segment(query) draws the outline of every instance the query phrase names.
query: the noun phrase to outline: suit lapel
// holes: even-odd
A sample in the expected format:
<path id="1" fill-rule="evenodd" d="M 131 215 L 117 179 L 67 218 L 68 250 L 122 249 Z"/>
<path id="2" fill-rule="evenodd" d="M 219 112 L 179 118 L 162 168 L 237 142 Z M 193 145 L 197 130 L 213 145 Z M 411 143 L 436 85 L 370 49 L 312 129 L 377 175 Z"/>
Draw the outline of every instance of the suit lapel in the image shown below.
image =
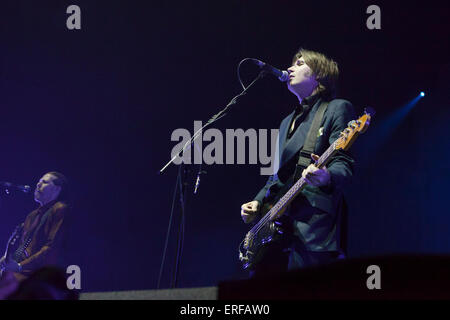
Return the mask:
<path id="1" fill-rule="evenodd" d="M 282 156 L 280 162 L 280 167 L 284 165 L 295 153 L 303 147 L 304 142 L 306 138 L 306 135 L 305 130 L 301 130 L 303 129 L 305 124 L 301 123 L 297 129 L 296 131 L 288 142 L 287 143 L 285 139 L 285 143 L 284 148 L 282 152 Z"/>
<path id="2" fill-rule="evenodd" d="M 289 124 L 291 123 L 293 115 L 294 115 L 294 110 L 292 113 L 285 118 L 282 122 L 280 126 L 279 139 L 279 150 L 278 154 L 279 158 L 279 167 L 281 167 L 283 163 L 282 164 L 283 153 L 284 153 L 287 136 Z"/>
<path id="3" fill-rule="evenodd" d="M 319 105 L 320 105 L 322 100 L 320 97 L 315 103 L 309 113 L 302 122 L 297 129 L 291 138 L 287 143 L 286 139 L 287 137 L 288 127 L 291 122 L 294 112 L 286 119 L 290 120 L 286 123 L 283 121 L 282 125 L 284 124 L 285 128 L 284 129 L 283 136 L 281 134 L 279 138 L 283 137 L 283 143 L 284 144 L 279 144 L 283 146 L 280 153 L 281 157 L 279 166 L 282 167 L 285 163 L 291 159 L 293 155 L 297 153 L 303 146 L 311 124 Z M 309 119 L 307 128 L 305 128 L 305 123 L 306 119 Z"/>

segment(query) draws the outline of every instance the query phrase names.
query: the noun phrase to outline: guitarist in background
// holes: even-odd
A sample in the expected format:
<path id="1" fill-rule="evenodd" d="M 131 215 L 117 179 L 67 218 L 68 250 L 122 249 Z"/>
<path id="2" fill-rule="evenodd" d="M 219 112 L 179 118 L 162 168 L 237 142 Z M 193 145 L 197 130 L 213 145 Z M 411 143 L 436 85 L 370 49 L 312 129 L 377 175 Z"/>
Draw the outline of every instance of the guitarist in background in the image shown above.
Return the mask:
<path id="1" fill-rule="evenodd" d="M 318 168 L 313 163 L 337 138 L 355 116 L 352 104 L 346 100 L 336 99 L 336 85 L 339 72 L 336 62 L 317 52 L 300 49 L 294 57 L 291 66 L 288 70 L 289 76 L 287 87 L 298 99 L 299 103 L 292 112 L 281 123 L 279 133 L 279 166 L 269 178 L 266 184 L 251 202 L 243 204 L 241 208 L 241 216 L 245 223 L 255 222 L 261 217 L 260 208 L 274 194 L 287 184 L 292 184 L 300 154 L 315 114 L 322 102 L 328 102 L 317 136 L 313 154 L 304 155 L 311 164 L 301 167 L 297 177 L 303 176 L 308 184 L 292 202 L 282 217 L 288 226 L 284 241 L 276 243 L 270 243 L 265 251 L 262 259 L 251 272 L 252 277 L 261 275 L 331 262 L 337 258 L 345 256 L 345 245 L 341 231 L 345 223 L 342 219 L 345 208 L 342 191 L 344 187 L 352 178 L 354 161 L 347 152 L 340 151 L 333 157 L 326 167 Z"/>
<path id="2" fill-rule="evenodd" d="M 49 172 L 42 177 L 37 184 L 34 194 L 35 201 L 39 203 L 39 207 L 28 215 L 22 225 L 18 228 L 17 239 L 16 243 L 12 246 L 8 244 L 7 254 L 0 259 L 0 266 L 6 272 L 12 272 L 18 281 L 21 281 L 28 277 L 32 272 L 44 266 L 60 264 L 63 227 L 65 216 L 68 210 L 67 199 L 68 189 L 67 180 L 64 175 L 58 172 Z"/>

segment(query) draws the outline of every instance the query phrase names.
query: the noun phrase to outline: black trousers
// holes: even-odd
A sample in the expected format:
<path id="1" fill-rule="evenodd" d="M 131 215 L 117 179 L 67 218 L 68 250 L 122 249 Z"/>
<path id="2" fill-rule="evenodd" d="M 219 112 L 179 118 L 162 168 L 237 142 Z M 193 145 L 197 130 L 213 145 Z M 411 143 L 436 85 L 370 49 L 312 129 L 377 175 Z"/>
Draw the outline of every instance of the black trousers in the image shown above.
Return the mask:
<path id="1" fill-rule="evenodd" d="M 285 272 L 298 268 L 302 268 L 316 266 L 331 263 L 337 260 L 339 256 L 339 252 L 333 251 L 318 252 L 306 251 L 292 251 L 291 249 L 287 249 L 283 246 L 278 244 L 270 244 L 267 248 L 261 261 L 251 270 L 249 272 L 250 277 L 255 277 L 268 276 Z M 292 259 L 295 257 L 296 262 L 294 268 L 292 268 Z"/>

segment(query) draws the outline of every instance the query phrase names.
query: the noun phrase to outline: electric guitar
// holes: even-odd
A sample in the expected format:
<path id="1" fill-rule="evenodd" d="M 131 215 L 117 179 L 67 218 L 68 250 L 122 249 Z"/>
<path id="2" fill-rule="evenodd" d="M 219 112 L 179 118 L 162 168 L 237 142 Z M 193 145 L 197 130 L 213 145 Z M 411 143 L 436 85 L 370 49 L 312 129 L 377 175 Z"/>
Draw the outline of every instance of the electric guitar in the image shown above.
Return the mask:
<path id="1" fill-rule="evenodd" d="M 264 248 L 269 244 L 280 240 L 284 232 L 282 216 L 289 204 L 296 198 L 307 183 L 303 177 L 299 179 L 284 193 L 266 203 L 266 201 L 262 204 L 261 209 L 263 216 L 252 228 L 246 235 L 240 244 L 239 249 L 239 258 L 242 263 L 244 269 L 250 269 L 263 257 Z M 351 121 L 346 129 L 340 133 L 340 137 L 334 142 L 329 147 L 316 162 L 315 165 L 319 168 L 323 167 L 330 161 L 332 156 L 339 150 L 348 150 L 360 133 L 364 133 L 370 124 L 370 120 L 374 113 L 374 111 L 366 109 L 361 117 L 357 120 Z"/>
<path id="2" fill-rule="evenodd" d="M 23 228 L 23 223 L 18 225 L 17 225 L 7 242 L 6 249 L 4 255 L 0 259 L 0 279 L 2 275 L 6 268 L 7 263 L 11 260 L 14 253 L 18 248 L 20 242 L 19 240 L 22 234 Z"/>

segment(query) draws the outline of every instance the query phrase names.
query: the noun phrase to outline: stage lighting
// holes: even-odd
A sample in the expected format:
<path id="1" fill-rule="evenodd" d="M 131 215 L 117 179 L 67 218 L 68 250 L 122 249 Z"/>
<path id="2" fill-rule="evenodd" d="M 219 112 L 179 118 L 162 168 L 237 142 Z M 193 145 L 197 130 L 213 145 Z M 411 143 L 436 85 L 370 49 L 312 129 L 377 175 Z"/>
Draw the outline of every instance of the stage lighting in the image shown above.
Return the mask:
<path id="1" fill-rule="evenodd" d="M 422 90 L 420 93 L 421 98 L 422 97 L 426 96 L 425 95 L 425 94 Z"/>

